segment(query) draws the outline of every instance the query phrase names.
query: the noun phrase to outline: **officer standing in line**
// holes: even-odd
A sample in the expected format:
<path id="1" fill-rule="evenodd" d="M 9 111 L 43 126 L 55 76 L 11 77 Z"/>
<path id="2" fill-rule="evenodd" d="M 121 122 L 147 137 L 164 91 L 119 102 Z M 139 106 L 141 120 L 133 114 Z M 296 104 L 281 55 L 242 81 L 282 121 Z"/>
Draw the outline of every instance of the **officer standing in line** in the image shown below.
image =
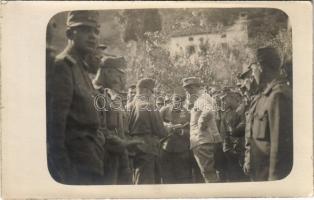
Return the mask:
<path id="1" fill-rule="evenodd" d="M 189 134 L 189 127 L 190 115 L 188 111 L 183 107 L 184 105 L 185 97 L 184 93 L 174 92 L 172 99 L 172 103 L 162 108 L 160 112 L 165 126 L 168 131 L 168 135 L 163 139 L 161 146 L 161 171 L 163 183 L 192 183 L 192 171 L 190 147 Z"/>
<path id="2" fill-rule="evenodd" d="M 135 97 L 136 93 L 136 86 L 137 85 L 133 84 L 128 87 L 127 96 L 127 102 L 125 108 L 125 113 L 124 111 L 125 117 L 125 132 L 126 132 L 128 137 L 130 136 L 129 134 L 128 121 L 130 112 L 130 107 Z M 132 173 L 132 179 L 133 181 L 134 177 L 135 172 L 133 164 L 133 159 L 135 154 L 132 150 L 132 149 L 128 151 L 129 160 L 130 162 L 130 166 Z"/>
<path id="3" fill-rule="evenodd" d="M 234 134 L 240 137 L 244 136 L 244 152 L 241 151 L 240 158 L 240 166 L 244 169 L 245 175 L 247 171 L 246 170 L 249 163 L 246 155 L 249 155 L 249 145 L 247 137 L 246 139 L 247 134 L 245 134 L 245 133 L 247 122 L 251 120 L 249 119 L 253 116 L 250 110 L 251 105 L 254 104 L 255 98 L 257 96 L 259 88 L 258 87 L 256 81 L 253 76 L 252 74 L 255 63 L 253 63 L 244 69 L 244 70 L 238 77 L 239 83 L 238 87 L 240 88 L 240 91 L 242 95 L 242 103 L 237 107 L 235 111 L 237 116 L 240 117 L 240 121 L 237 125 L 235 129 L 233 130 Z M 248 177 L 244 177 L 245 181 Z M 247 162 L 243 161 L 247 159 Z"/>
<path id="4" fill-rule="evenodd" d="M 133 161 L 134 172 L 134 184 L 152 184 L 160 182 L 158 174 L 159 167 L 157 162 L 160 152 L 160 147 L 159 140 L 166 136 L 166 131 L 161 118 L 159 111 L 155 110 L 155 106 L 153 96 L 153 91 L 155 86 L 155 82 L 153 79 L 146 78 L 139 80 L 136 86 L 137 92 L 135 98 L 132 102 L 130 106 L 129 123 L 129 134 L 131 138 L 140 140 L 144 143 L 136 146 L 133 151 L 135 153 Z"/>
<path id="5" fill-rule="evenodd" d="M 191 100 L 196 99 L 193 104 L 193 108 L 191 109 L 190 130 L 190 147 L 192 150 L 197 163 L 201 171 L 203 177 L 206 183 L 219 181 L 218 173 L 216 173 L 216 169 L 219 173 L 220 166 L 217 166 L 222 163 L 217 162 L 219 158 L 222 153 L 222 139 L 220 135 L 216 124 L 214 108 L 214 101 L 210 95 L 206 94 L 202 88 L 202 84 L 199 78 L 193 77 L 183 79 L 183 87 L 189 95 Z"/>
<path id="6" fill-rule="evenodd" d="M 247 140 L 245 137 L 245 131 L 246 123 L 248 119 L 251 115 L 249 111 L 249 110 L 253 96 L 255 96 L 257 92 L 257 85 L 255 80 L 252 75 L 252 66 L 255 64 L 250 64 L 238 77 L 240 91 L 242 95 L 242 101 L 238 106 L 235 111 L 237 117 L 239 117 L 239 122 L 233 130 L 234 135 L 241 138 L 242 142 L 244 139 L 244 144 L 242 144 L 239 159 L 239 164 L 241 168 L 245 168 L 244 164 L 245 156 L 245 151 L 248 151 L 249 147 Z M 246 180 L 250 177 L 246 176 L 242 177 Z"/>
<path id="7" fill-rule="evenodd" d="M 97 45 L 99 30 L 98 17 L 98 13 L 94 11 L 72 11 L 68 13 L 67 22 L 67 27 L 66 34 L 68 41 L 67 47 L 56 58 L 54 65 L 54 72 L 52 76 L 49 90 L 51 93 L 47 110 L 52 113 L 47 113 L 48 119 L 47 123 L 48 127 L 47 134 L 49 170 L 56 181 L 66 184 L 102 184 L 104 173 L 104 159 L 106 152 L 103 147 L 105 140 L 99 129 L 100 125 L 100 117 L 98 112 L 94 106 L 94 98 L 97 94 L 88 75 L 90 68 L 85 59 L 90 53 L 94 51 Z"/>
<path id="8" fill-rule="evenodd" d="M 245 181 L 247 178 L 243 172 L 242 167 L 242 163 L 244 152 L 244 126 L 242 129 L 242 116 L 237 113 L 236 110 L 239 105 L 241 101 L 241 96 L 239 93 L 228 91 L 222 96 L 222 100 L 224 105 L 224 111 L 222 114 L 220 127 L 220 132 L 224 140 L 223 145 L 223 150 L 227 159 L 226 162 L 228 170 L 227 171 L 228 181 Z"/>
<path id="9" fill-rule="evenodd" d="M 276 49 L 272 47 L 265 47 L 257 50 L 257 63 L 253 69 L 253 74 L 261 90 L 260 94 L 255 99 L 250 109 L 252 114 L 246 127 L 246 132 L 249 144 L 248 155 L 246 158 L 245 172 L 248 173 L 253 181 L 263 181 L 278 180 L 287 176 L 291 172 L 293 161 L 293 137 L 292 133 L 293 129 L 292 116 L 292 97 L 291 89 L 287 84 L 287 80 L 280 75 L 281 69 L 280 64 L 281 62 L 280 57 Z"/>
<path id="10" fill-rule="evenodd" d="M 120 93 L 125 88 L 125 74 L 126 62 L 123 57 L 117 57 L 115 58 L 108 58 L 102 61 L 101 65 L 94 80 L 94 84 L 98 89 L 102 89 L 103 99 L 105 104 L 105 108 L 103 114 L 103 128 L 106 135 L 106 148 L 109 154 L 108 165 L 108 172 L 106 177 L 108 184 L 131 184 L 131 171 L 129 163 L 127 148 L 137 143 L 133 140 L 129 140 L 125 132 L 125 122 L 124 118 L 125 112 Z"/>

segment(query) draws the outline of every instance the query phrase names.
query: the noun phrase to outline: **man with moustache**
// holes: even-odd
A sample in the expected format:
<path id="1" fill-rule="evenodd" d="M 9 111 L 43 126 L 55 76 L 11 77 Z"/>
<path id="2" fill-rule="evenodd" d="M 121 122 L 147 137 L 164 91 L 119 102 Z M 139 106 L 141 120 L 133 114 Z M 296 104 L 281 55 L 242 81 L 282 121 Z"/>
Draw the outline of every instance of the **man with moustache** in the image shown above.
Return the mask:
<path id="1" fill-rule="evenodd" d="M 192 150 L 197 163 L 201 171 L 203 177 L 206 183 L 213 182 L 218 182 L 219 178 L 215 170 L 219 171 L 220 165 L 219 160 L 222 154 L 222 139 L 220 135 L 216 124 L 214 106 L 214 101 L 210 95 L 205 93 L 202 87 L 203 85 L 198 77 L 190 77 L 183 79 L 183 87 L 189 96 L 189 98 L 193 104 L 190 115 L 191 115 L 190 124 L 190 147 Z"/>
<path id="2" fill-rule="evenodd" d="M 99 129 L 100 125 L 100 117 L 98 112 L 94 106 L 94 98 L 97 94 L 88 75 L 91 67 L 85 62 L 86 57 L 95 50 L 99 34 L 98 13 L 94 11 L 70 11 L 68 15 L 66 24 L 67 26 L 66 34 L 68 43 L 64 51 L 57 56 L 54 63 L 54 70 L 49 87 L 50 94 L 47 109 L 52 113 L 47 113 L 47 126 L 48 166 L 52 176 L 58 182 L 66 184 L 102 184 L 104 173 L 104 165 L 105 150 L 103 147 L 105 140 Z"/>

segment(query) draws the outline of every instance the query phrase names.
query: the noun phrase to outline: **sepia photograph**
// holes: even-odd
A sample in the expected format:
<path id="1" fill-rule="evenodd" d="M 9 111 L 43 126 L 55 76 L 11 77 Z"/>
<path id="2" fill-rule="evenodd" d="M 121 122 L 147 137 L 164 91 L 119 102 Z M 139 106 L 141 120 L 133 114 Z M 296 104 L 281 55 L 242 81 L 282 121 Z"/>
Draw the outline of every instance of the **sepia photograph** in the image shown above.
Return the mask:
<path id="1" fill-rule="evenodd" d="M 262 8 L 181 8 L 175 9 L 91 10 L 77 10 L 59 13 L 52 17 L 47 27 L 46 71 L 47 113 L 47 153 L 49 172 L 57 182 L 67 184 L 166 184 L 271 181 L 283 179 L 289 174 L 293 166 L 292 76 L 292 35 L 288 16 L 278 9 Z"/>
<path id="2" fill-rule="evenodd" d="M 0 192 L 3 199 L 121 199 L 200 198 L 309 197 L 314 194 L 313 133 L 313 34 L 312 4 L 304 2 L 178 2 L 138 2 L 68 1 L 13 2 L 2 4 L 0 17 L 1 45 L 1 150 L 0 161 L 1 165 Z"/>

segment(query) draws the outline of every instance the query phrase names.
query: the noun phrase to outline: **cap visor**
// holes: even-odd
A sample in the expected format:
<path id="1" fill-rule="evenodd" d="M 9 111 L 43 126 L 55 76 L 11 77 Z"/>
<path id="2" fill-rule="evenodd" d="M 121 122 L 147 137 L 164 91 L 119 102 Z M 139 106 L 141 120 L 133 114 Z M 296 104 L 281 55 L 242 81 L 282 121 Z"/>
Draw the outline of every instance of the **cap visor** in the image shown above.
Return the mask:
<path id="1" fill-rule="evenodd" d="M 244 79 L 250 74 L 251 70 L 248 70 L 244 72 L 239 76 L 241 78 L 239 79 Z"/>
<path id="2" fill-rule="evenodd" d="M 101 25 L 91 22 L 75 22 L 77 23 L 73 23 L 66 26 L 70 27 L 74 27 L 83 26 L 87 26 L 99 28 L 100 26 Z"/>

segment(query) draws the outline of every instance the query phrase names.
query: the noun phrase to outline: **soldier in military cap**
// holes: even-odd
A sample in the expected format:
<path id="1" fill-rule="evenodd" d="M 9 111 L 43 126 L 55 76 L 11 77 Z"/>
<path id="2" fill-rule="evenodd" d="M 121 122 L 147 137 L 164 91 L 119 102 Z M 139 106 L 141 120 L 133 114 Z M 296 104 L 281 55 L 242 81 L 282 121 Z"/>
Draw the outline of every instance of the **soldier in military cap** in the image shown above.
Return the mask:
<path id="1" fill-rule="evenodd" d="M 247 112 L 249 108 L 254 96 L 258 93 L 259 88 L 257 85 L 256 81 L 253 76 L 253 69 L 256 64 L 257 63 L 252 63 L 242 72 L 244 73 L 240 74 L 238 78 L 241 83 L 239 87 L 242 94 L 243 99 L 241 104 L 238 106 L 237 111 L 238 113 L 242 113 L 245 117 L 245 112 Z"/>
<path id="2" fill-rule="evenodd" d="M 256 53 L 258 62 L 253 69 L 253 74 L 261 90 L 253 102 L 250 109 L 252 115 L 246 126 L 246 136 L 248 139 L 248 146 L 244 171 L 249 174 L 252 180 L 257 181 L 278 180 L 287 176 L 291 172 L 293 160 L 292 111 L 292 100 L 291 89 L 287 84 L 287 80 L 283 79 L 280 73 L 281 60 L 277 50 L 272 47 L 259 48 Z"/>
<path id="3" fill-rule="evenodd" d="M 252 75 L 252 67 L 250 67 L 254 64 L 250 64 L 249 66 L 244 69 L 242 73 L 240 73 L 237 77 L 238 81 L 237 82 L 237 87 L 240 94 L 241 94 L 242 100 L 236 109 L 236 112 L 240 115 L 238 116 L 243 116 L 242 123 L 241 121 L 242 125 L 243 134 L 241 135 L 244 135 L 245 119 L 245 113 L 248 109 L 250 102 L 251 97 L 253 94 L 253 90 L 256 89 L 256 88 L 253 82 L 254 82 L 254 79 Z"/>
<path id="4" fill-rule="evenodd" d="M 52 76 L 49 90 L 51 91 L 50 100 L 46 110 L 52 113 L 47 113 L 48 123 L 47 137 L 49 169 L 54 179 L 59 182 L 67 184 L 102 184 L 104 172 L 104 164 L 105 150 L 103 146 L 105 140 L 102 134 L 98 131 L 100 126 L 100 118 L 99 114 L 94 106 L 94 98 L 97 94 L 88 75 L 90 67 L 84 59 L 96 48 L 99 32 L 98 13 L 94 11 L 72 11 L 68 13 L 66 37 L 67 35 L 68 43 L 64 51 L 57 56 L 54 65 L 54 72 Z"/>
<path id="5" fill-rule="evenodd" d="M 117 57 L 115 58 L 108 58 L 103 60 L 97 73 L 94 83 L 95 87 L 102 91 L 105 102 L 105 108 L 103 126 L 104 131 L 106 134 L 106 148 L 108 151 L 110 157 L 108 161 L 109 165 L 107 176 L 108 183 L 115 184 L 127 184 L 131 183 L 131 171 L 129 163 L 127 148 L 141 142 L 135 142 L 135 140 L 128 140 L 126 133 L 126 120 L 124 119 L 126 114 L 124 105 L 123 104 L 123 97 L 120 95 L 125 86 L 125 76 L 126 60 L 122 57 Z"/>
<path id="6" fill-rule="evenodd" d="M 136 86 L 136 95 L 130 106 L 129 127 L 129 135 L 134 139 L 138 139 L 144 142 L 142 144 L 138 145 L 133 150 L 135 154 L 133 161 L 133 165 L 135 173 L 134 176 L 134 184 L 152 184 L 160 182 L 158 174 L 158 167 L 159 167 L 157 163 L 159 155 L 159 140 L 166 135 L 166 131 L 159 113 L 159 111 L 155 110 L 154 99 L 152 99 L 155 85 L 155 81 L 153 79 L 146 78 L 139 80 Z"/>
<path id="7" fill-rule="evenodd" d="M 191 77 L 183 79 L 183 87 L 194 102 L 191 110 L 190 131 L 190 146 L 203 176 L 205 182 L 216 182 L 220 180 L 216 173 L 216 168 L 218 172 L 219 165 L 217 166 L 219 158 L 217 159 L 218 154 L 222 154 L 222 139 L 220 135 L 215 121 L 214 102 L 213 98 L 210 95 L 206 94 L 202 88 L 202 84 L 199 78 L 195 77 Z"/>
<path id="8" fill-rule="evenodd" d="M 229 181 L 244 181 L 248 179 L 243 172 L 242 168 L 243 164 L 244 154 L 244 124 L 243 113 L 237 112 L 237 109 L 240 104 L 242 100 L 240 93 L 235 92 L 231 91 L 227 91 L 221 97 L 224 107 L 223 111 L 221 115 L 221 120 L 219 125 L 220 127 L 219 129 L 224 141 L 223 142 L 223 150 L 225 154 L 226 158 L 227 173 L 227 177 Z"/>
<path id="9" fill-rule="evenodd" d="M 94 85 L 95 85 L 100 87 L 109 88 L 118 93 L 123 91 L 125 89 L 126 79 L 125 72 L 127 63 L 124 57 L 115 57 L 111 58 L 105 58 L 101 61 L 100 66 L 100 67 L 97 72 L 97 74 L 94 80 L 93 81 Z"/>
<path id="10" fill-rule="evenodd" d="M 251 97 L 257 93 L 259 88 L 257 85 L 256 79 L 254 78 L 253 73 L 253 69 L 256 68 L 256 63 L 251 63 L 238 78 L 240 79 L 242 83 L 240 87 L 241 87 L 241 91 L 248 97 Z"/>
<path id="11" fill-rule="evenodd" d="M 183 81 L 183 87 L 185 90 L 187 94 L 187 107 L 189 110 L 193 107 L 194 103 L 198 97 L 197 92 L 201 89 L 202 85 L 201 81 L 197 78 L 195 77 L 191 77 L 189 78 L 185 78 L 181 81 Z"/>
<path id="12" fill-rule="evenodd" d="M 257 63 L 251 63 L 248 68 L 244 70 L 244 71 L 239 77 L 239 78 L 242 82 L 241 87 L 240 85 L 243 96 L 243 101 L 238 107 L 236 110 L 239 116 L 242 116 L 242 121 L 238 126 L 238 130 L 239 134 L 244 133 L 245 135 L 245 153 L 243 162 L 243 169 L 245 174 L 248 175 L 249 171 L 250 163 L 250 128 L 251 121 L 254 113 L 254 106 L 256 101 L 259 96 L 259 87 L 253 75 L 253 69 L 257 69 Z"/>
<path id="13" fill-rule="evenodd" d="M 190 115 L 186 108 L 184 108 L 185 94 L 181 91 L 176 91 L 173 95 L 171 104 L 163 107 L 160 112 L 165 126 L 168 131 L 168 135 L 162 139 L 161 152 L 161 168 L 163 183 L 191 183 L 192 179 L 192 171 L 190 147 L 189 134 L 189 127 Z"/>

